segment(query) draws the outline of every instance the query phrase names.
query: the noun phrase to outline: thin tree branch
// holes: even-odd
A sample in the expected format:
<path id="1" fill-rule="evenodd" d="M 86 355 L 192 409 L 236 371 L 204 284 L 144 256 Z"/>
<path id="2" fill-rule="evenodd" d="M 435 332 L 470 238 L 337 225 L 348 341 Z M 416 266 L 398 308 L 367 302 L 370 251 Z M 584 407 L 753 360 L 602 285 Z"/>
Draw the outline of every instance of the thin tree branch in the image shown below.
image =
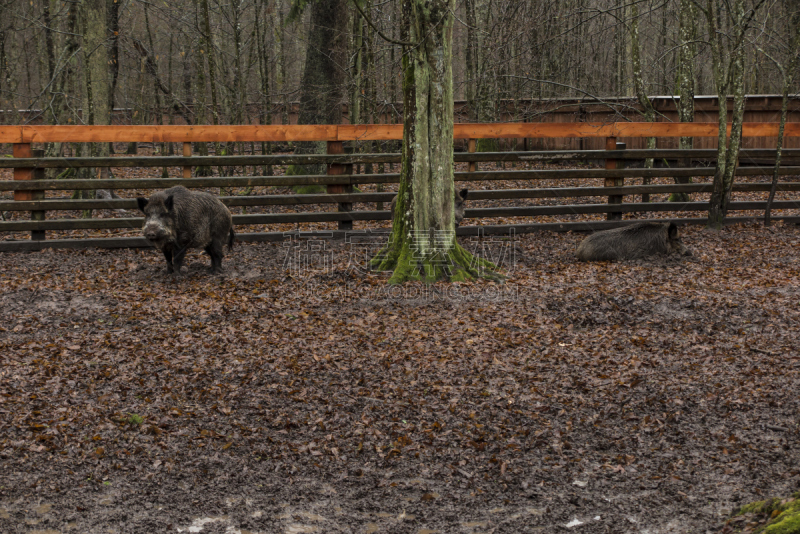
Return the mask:
<path id="1" fill-rule="evenodd" d="M 352 0 L 352 2 L 362 17 L 373 29 L 378 35 L 386 41 L 393 44 L 404 46 L 414 47 L 418 45 L 418 43 L 397 40 L 390 37 L 383 33 L 372 21 L 370 17 L 366 15 L 359 4 L 358 0 Z"/>

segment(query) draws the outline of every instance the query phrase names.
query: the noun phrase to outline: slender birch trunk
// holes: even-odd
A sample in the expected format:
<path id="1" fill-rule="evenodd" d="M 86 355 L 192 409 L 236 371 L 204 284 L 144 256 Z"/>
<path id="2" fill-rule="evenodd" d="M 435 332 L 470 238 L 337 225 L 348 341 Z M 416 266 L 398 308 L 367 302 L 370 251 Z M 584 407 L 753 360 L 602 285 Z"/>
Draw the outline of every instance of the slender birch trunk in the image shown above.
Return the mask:
<path id="1" fill-rule="evenodd" d="M 694 76 L 695 48 L 693 42 L 696 37 L 696 25 L 695 21 L 696 11 L 692 0 L 680 0 L 679 17 L 679 46 L 677 71 L 680 100 L 678 102 L 677 108 L 680 122 L 694 122 L 695 74 Z M 691 200 L 691 196 L 687 193 L 672 193 L 667 201 L 674 202 L 687 202 Z M 693 137 L 681 137 L 679 141 L 679 149 L 686 150 L 693 148 Z M 692 183 L 692 177 L 675 177 L 674 182 L 680 184 Z M 682 167 L 691 167 L 691 158 L 684 158 L 681 162 Z"/>
<path id="2" fill-rule="evenodd" d="M 764 226 L 771 227 L 771 210 L 777 188 L 780 168 L 781 164 L 784 133 L 788 110 L 789 92 L 794 83 L 795 73 L 798 67 L 798 56 L 800 52 L 800 12 L 796 11 L 789 17 L 789 26 L 791 34 L 790 57 L 788 68 L 784 69 L 779 63 L 775 62 L 782 74 L 783 82 L 782 102 L 777 142 L 776 159 L 764 219 Z"/>

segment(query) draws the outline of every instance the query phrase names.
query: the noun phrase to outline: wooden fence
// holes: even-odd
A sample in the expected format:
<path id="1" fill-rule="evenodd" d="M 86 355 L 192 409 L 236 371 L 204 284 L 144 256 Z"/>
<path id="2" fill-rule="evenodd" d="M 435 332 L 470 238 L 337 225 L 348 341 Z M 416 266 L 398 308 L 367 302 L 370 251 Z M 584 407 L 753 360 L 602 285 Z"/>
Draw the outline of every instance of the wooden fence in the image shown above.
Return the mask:
<path id="1" fill-rule="evenodd" d="M 527 121 L 557 123 L 632 121 L 641 120 L 644 112 L 636 97 L 610 97 L 598 99 L 583 97 L 582 98 L 502 99 L 497 103 L 497 122 L 514 121 Z M 603 138 L 517 138 L 515 143 L 506 143 L 507 148 L 517 150 L 578 150 L 601 149 L 605 147 Z M 773 122 L 779 119 L 783 95 L 745 95 L 744 121 L 749 122 Z M 694 122 L 717 122 L 720 107 L 718 97 L 697 95 L 694 99 Z M 658 121 L 679 122 L 677 107 L 681 96 L 649 96 Z M 22 122 L 36 125 L 45 115 L 42 110 L 0 111 L 0 123 Z M 299 102 L 290 102 L 285 110 L 284 103 L 273 103 L 270 107 L 271 123 L 280 124 L 285 111 L 290 124 L 296 124 L 299 113 Z M 376 111 L 376 121 L 387 123 L 402 122 L 403 102 L 391 102 Z M 775 148 L 775 138 L 750 136 L 745 141 L 744 148 Z M 115 108 L 112 112 L 113 124 L 133 124 L 133 108 Z M 468 123 L 469 111 L 468 102 L 456 100 L 454 104 L 454 120 L 458 123 Z M 247 122 L 254 124 L 263 119 L 263 104 L 259 102 L 246 105 Z M 790 95 L 787 120 L 791 122 L 800 122 L 800 96 Z M 694 148 L 716 148 L 716 137 L 696 138 Z M 644 138 L 619 138 L 630 149 L 645 148 Z M 658 148 L 677 148 L 677 138 L 665 138 L 659 142 Z M 153 123 L 184 120 L 181 116 L 171 116 L 165 109 L 159 122 L 152 118 Z M 800 138 L 786 139 L 785 148 L 800 148 Z M 342 120 L 349 124 L 349 105 L 342 102 Z M 730 112 L 734 106 L 732 96 L 724 105 Z M 194 104 L 186 104 L 185 108 L 194 116 Z"/>
<path id="2" fill-rule="evenodd" d="M 228 206 L 285 206 L 337 204 L 339 210 L 296 213 L 258 213 L 233 215 L 236 226 L 294 223 L 338 222 L 338 230 L 324 235 L 339 235 L 352 229 L 353 221 L 389 220 L 386 210 L 354 210 L 353 204 L 389 202 L 394 192 L 351 193 L 356 185 L 399 183 L 399 174 L 354 174 L 353 164 L 399 163 L 399 154 L 345 154 L 344 141 L 401 140 L 402 125 L 325 125 L 305 126 L 0 126 L 0 143 L 13 143 L 13 158 L 0 158 L 0 168 L 13 168 L 14 180 L 0 180 L 0 191 L 13 192 L 14 200 L 0 200 L 0 211 L 30 211 L 30 220 L 0 221 L 0 232 L 31 232 L 31 240 L 0 240 L 0 251 L 33 250 L 49 247 L 60 248 L 148 246 L 142 236 L 44 240 L 48 231 L 141 228 L 141 217 L 46 219 L 47 211 L 110 209 L 136 209 L 135 198 L 87 199 L 45 198 L 45 191 L 114 189 L 162 189 L 177 185 L 195 188 L 323 185 L 328 194 L 232 196 L 221 197 Z M 616 140 L 621 137 L 716 137 L 717 123 L 511 123 L 507 124 L 455 124 L 454 138 L 468 140 L 469 152 L 454 154 L 455 162 L 468 162 L 468 172 L 456 172 L 456 181 L 521 181 L 535 184 L 525 189 L 472 190 L 469 200 L 484 200 L 607 197 L 607 203 L 485 207 L 468 209 L 458 235 L 501 234 L 542 230 L 588 230 L 624 224 L 620 215 L 632 212 L 707 212 L 707 202 L 622 202 L 623 196 L 668 193 L 710 193 L 711 183 L 625 185 L 625 180 L 655 177 L 708 177 L 714 174 L 714 166 L 686 166 L 678 168 L 629 168 L 649 157 L 675 162 L 714 162 L 716 150 L 692 149 L 627 150 Z M 51 142 L 135 142 L 183 142 L 183 156 L 84 158 L 36 158 L 32 145 Z M 328 155 L 279 155 L 191 156 L 192 142 L 284 142 L 288 141 L 327 141 Z M 605 138 L 607 150 L 474 153 L 475 138 L 573 138 Z M 183 167 L 182 178 L 43 180 L 44 168 Z M 192 167 L 305 164 L 325 163 L 326 176 L 244 176 L 192 177 Z M 605 168 L 550 169 L 478 171 L 480 162 L 592 161 L 605 160 Z M 606 214 L 606 220 L 538 223 L 534 221 L 511 225 L 467 226 L 470 220 L 497 217 L 523 217 Z M 771 176 L 773 167 L 746 164 L 774 160 L 775 150 L 750 148 L 741 152 L 737 176 Z M 536 188 L 536 180 L 566 180 L 604 179 L 604 186 Z M 743 136 L 777 137 L 776 123 L 746 123 Z M 781 175 L 800 175 L 800 149 L 785 150 Z M 252 232 L 238 235 L 244 241 L 280 240 L 286 232 Z M 731 202 L 730 211 L 765 210 L 765 201 Z M 733 191 L 768 191 L 769 183 L 736 183 Z M 780 199 L 772 205 L 775 210 L 800 209 L 800 202 Z M 788 123 L 785 136 L 800 137 L 800 123 Z M 800 182 L 781 182 L 778 191 L 799 191 Z M 705 218 L 681 218 L 676 221 L 684 224 L 704 222 Z M 731 216 L 731 223 L 746 219 Z M 775 217 L 794 221 L 794 217 Z"/>

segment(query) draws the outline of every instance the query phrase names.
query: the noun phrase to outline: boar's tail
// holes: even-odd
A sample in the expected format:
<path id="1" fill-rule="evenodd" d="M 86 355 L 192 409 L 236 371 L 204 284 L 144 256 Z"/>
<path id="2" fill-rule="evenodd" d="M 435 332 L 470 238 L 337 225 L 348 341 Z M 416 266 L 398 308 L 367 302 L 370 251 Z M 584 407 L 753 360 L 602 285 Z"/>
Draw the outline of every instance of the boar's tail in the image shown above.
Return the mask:
<path id="1" fill-rule="evenodd" d="M 235 232 L 232 226 L 229 232 L 228 242 L 227 243 L 229 251 L 233 249 L 234 244 L 235 240 Z"/>

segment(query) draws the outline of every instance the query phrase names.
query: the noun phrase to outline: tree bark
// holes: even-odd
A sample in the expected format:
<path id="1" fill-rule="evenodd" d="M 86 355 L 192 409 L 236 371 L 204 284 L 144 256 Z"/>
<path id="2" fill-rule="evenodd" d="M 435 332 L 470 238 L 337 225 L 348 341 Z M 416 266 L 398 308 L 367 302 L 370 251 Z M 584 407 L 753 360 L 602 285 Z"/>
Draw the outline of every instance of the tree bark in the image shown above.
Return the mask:
<path id="1" fill-rule="evenodd" d="M 120 47 L 119 49 L 120 35 L 120 27 L 119 23 L 120 17 L 120 1 L 110 0 L 108 7 L 108 20 L 110 45 L 109 50 L 109 69 L 111 77 L 109 92 L 109 110 L 113 115 L 116 99 L 116 90 L 118 85 L 119 77 Z M 113 152 L 113 143 L 109 143 L 109 153 Z"/>
<path id="2" fill-rule="evenodd" d="M 270 68 L 269 61 L 271 48 L 269 44 L 273 39 L 267 40 L 268 28 L 266 24 L 267 18 L 265 12 L 262 20 L 262 2 L 266 8 L 267 1 L 262 0 L 257 0 L 256 7 L 255 30 L 257 43 L 258 61 L 260 82 L 260 106 L 259 123 L 263 125 L 272 124 L 272 106 L 270 90 Z M 271 153 L 271 145 L 267 142 L 261 142 L 261 153 L 266 155 Z M 272 175 L 273 173 L 271 164 L 263 167 L 263 175 Z M 262 21 L 265 23 L 265 28 L 261 27 Z"/>
<path id="3" fill-rule="evenodd" d="M 458 245 L 455 234 L 454 211 L 452 38 L 454 0 L 408 0 L 404 5 L 403 15 L 404 41 L 417 44 L 405 47 L 403 59 L 404 134 L 403 138 L 401 182 L 394 213 L 393 227 L 389 243 L 372 261 L 372 266 L 380 270 L 394 270 L 389 283 L 395 284 L 410 280 L 421 280 L 430 283 L 440 280 L 463 280 L 478 276 L 496 276 L 490 263 L 476 259 Z"/>
<path id="4" fill-rule="evenodd" d="M 48 96 L 44 116 L 46 124 L 66 124 L 72 121 L 77 122 L 77 116 L 71 116 L 69 99 L 76 95 L 70 95 L 70 86 L 75 83 L 76 69 L 80 47 L 79 35 L 81 31 L 78 18 L 80 6 L 76 4 L 67 4 L 65 35 L 59 36 L 54 29 L 55 22 L 50 17 L 48 8 L 47 13 L 48 36 L 46 40 L 48 48 L 52 47 L 48 54 L 51 65 Z M 45 149 L 45 157 L 57 157 L 62 155 L 63 143 L 47 143 Z M 74 169 L 46 169 L 45 174 L 47 178 L 63 177 L 75 174 Z M 47 6 L 52 7 L 49 0 Z"/>
<path id="5" fill-rule="evenodd" d="M 300 104 L 298 124 L 340 124 L 342 120 L 341 104 L 345 99 L 347 64 L 347 33 L 349 13 L 348 0 L 323 0 L 310 3 L 310 25 L 305 64 L 300 89 Z M 326 142 L 305 142 L 296 144 L 295 154 L 321 154 L 326 152 Z M 322 174 L 325 170 L 323 165 L 312 165 L 308 166 L 292 165 L 287 170 L 287 175 L 304 174 Z M 313 192 L 306 188 L 302 188 L 302 192 Z"/>
<path id="6" fill-rule="evenodd" d="M 695 85 L 694 65 L 695 47 L 692 41 L 696 38 L 695 8 L 692 0 L 681 0 L 679 11 L 679 45 L 677 70 L 678 82 L 678 91 L 680 98 L 677 108 L 680 122 L 694 122 L 694 107 Z M 687 193 L 672 193 L 667 201 L 674 202 L 686 202 L 691 201 L 691 196 Z M 679 141 L 679 149 L 686 150 L 693 148 L 693 137 L 681 137 Z M 692 183 L 692 177 L 675 177 L 674 182 L 680 184 Z M 686 158 L 680 163 L 684 167 L 689 167 L 692 159 Z"/>
<path id="7" fill-rule="evenodd" d="M 361 121 L 361 95 L 363 71 L 362 72 L 363 51 L 363 19 L 358 12 L 354 12 L 354 45 L 353 56 L 352 77 L 353 83 L 350 101 L 349 119 L 351 124 L 359 124 Z"/>
<path id="8" fill-rule="evenodd" d="M 85 0 L 83 12 L 83 35 L 82 42 L 84 85 L 85 91 L 83 102 L 83 120 L 84 124 L 109 125 L 111 117 L 110 112 L 108 54 L 108 0 Z M 90 149 L 90 155 L 98 157 L 107 157 L 109 153 L 109 147 L 107 143 L 93 143 Z M 108 178 L 110 168 L 99 168 L 97 172 L 101 179 Z M 92 190 L 85 190 L 81 192 L 83 198 L 95 198 L 97 192 Z M 91 210 L 86 210 L 84 216 L 91 217 Z"/>
<path id="9" fill-rule="evenodd" d="M 744 55 L 745 35 L 750 18 L 745 15 L 744 0 L 734 0 L 731 5 L 729 36 L 723 32 L 724 28 L 719 28 L 720 14 L 719 0 L 709 0 L 705 14 L 709 31 L 712 56 L 712 68 L 717 89 L 719 104 L 719 123 L 717 163 L 713 180 L 713 191 L 710 198 L 707 228 L 711 230 L 721 230 L 726 216 L 742 138 L 742 127 L 745 101 L 744 86 Z M 727 96 L 733 94 L 733 108 L 730 137 L 727 136 Z"/>
<path id="10" fill-rule="evenodd" d="M 794 11 L 789 18 L 789 29 L 791 33 L 791 38 L 789 50 L 790 54 L 790 58 L 788 68 L 784 69 L 781 65 L 778 65 L 783 75 L 783 85 L 782 102 L 776 151 L 776 160 L 774 168 L 770 190 L 765 211 L 764 221 L 764 225 L 768 227 L 771 226 L 771 210 L 777 188 L 782 156 L 783 139 L 788 109 L 789 91 L 793 84 L 798 63 L 798 54 L 800 54 L 800 11 Z"/>
<path id="11" fill-rule="evenodd" d="M 645 122 L 655 122 L 655 110 L 647 94 L 644 84 L 641 61 L 641 56 L 642 52 L 639 39 L 639 16 L 638 5 L 634 3 L 630 6 L 631 11 L 630 34 L 630 51 L 634 90 L 638 101 L 642 107 Z M 648 137 L 646 141 L 646 149 L 656 149 L 656 137 Z M 644 167 L 648 169 L 653 168 L 654 158 L 646 158 Z M 642 194 L 642 202 L 649 202 L 649 194 Z M 650 178 L 643 178 L 641 182 L 645 185 L 650 184 Z"/>
<path id="12" fill-rule="evenodd" d="M 468 95 L 468 111 L 471 122 L 492 122 L 497 120 L 495 101 L 498 90 L 496 72 L 488 62 L 494 58 L 485 51 L 486 39 L 482 34 L 491 32 L 490 19 L 491 11 L 485 0 L 466 0 L 465 5 L 468 28 L 467 43 Z M 499 150 L 499 144 L 497 139 L 477 139 L 476 151 L 486 151 L 491 152 Z"/>

